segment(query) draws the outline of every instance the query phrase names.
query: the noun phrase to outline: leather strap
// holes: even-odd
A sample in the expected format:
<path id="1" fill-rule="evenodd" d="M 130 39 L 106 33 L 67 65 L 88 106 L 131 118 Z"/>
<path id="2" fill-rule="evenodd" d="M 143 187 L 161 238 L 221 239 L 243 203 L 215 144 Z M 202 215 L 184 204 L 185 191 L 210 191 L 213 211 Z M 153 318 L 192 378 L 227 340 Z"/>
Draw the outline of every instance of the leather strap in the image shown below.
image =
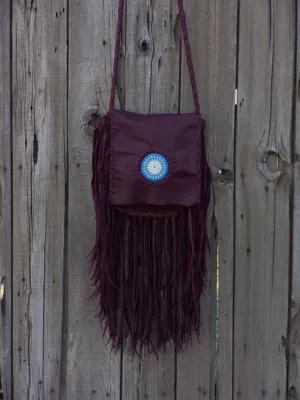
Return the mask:
<path id="1" fill-rule="evenodd" d="M 195 77 L 193 64 L 188 34 L 185 11 L 183 5 L 183 0 L 177 0 L 178 3 L 179 13 L 184 42 L 191 85 L 193 94 L 193 98 L 195 107 L 195 112 L 200 116 L 200 108 Z M 114 61 L 111 92 L 109 110 L 113 110 L 115 101 L 117 78 L 119 58 L 122 29 L 123 22 L 124 6 L 125 0 L 120 0 L 119 4 L 117 29 Z"/>

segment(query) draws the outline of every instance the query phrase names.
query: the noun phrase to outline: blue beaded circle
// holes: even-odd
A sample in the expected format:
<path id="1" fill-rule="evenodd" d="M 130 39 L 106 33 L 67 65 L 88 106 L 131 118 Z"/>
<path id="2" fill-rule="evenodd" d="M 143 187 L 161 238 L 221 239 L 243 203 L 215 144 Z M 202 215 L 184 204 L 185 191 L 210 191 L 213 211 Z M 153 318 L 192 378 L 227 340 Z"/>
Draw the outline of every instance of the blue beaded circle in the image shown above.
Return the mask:
<path id="1" fill-rule="evenodd" d="M 156 182 L 160 181 L 165 178 L 168 173 L 168 162 L 166 158 L 160 154 L 158 153 L 151 153 L 146 156 L 143 159 L 141 163 L 141 172 L 144 177 L 148 180 L 152 182 Z"/>

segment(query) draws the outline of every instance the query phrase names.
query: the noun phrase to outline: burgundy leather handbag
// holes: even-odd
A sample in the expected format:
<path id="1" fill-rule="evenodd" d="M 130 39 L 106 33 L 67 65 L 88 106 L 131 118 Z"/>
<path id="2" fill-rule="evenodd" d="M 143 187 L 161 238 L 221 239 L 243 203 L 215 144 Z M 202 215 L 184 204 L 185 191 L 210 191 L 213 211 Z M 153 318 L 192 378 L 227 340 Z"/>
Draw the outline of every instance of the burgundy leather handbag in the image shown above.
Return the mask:
<path id="1" fill-rule="evenodd" d="M 201 116 L 182 0 L 178 0 L 178 4 L 195 108 L 195 112 L 182 114 L 159 114 L 145 115 L 114 109 L 124 4 L 124 0 L 120 0 L 110 103 L 109 110 L 102 119 L 94 134 L 92 163 L 93 169 L 92 188 L 96 217 L 96 243 L 91 255 L 91 265 L 92 279 L 96 287 L 94 296 L 99 296 L 100 316 L 111 341 L 113 349 L 117 350 L 125 337 L 134 354 L 140 355 L 144 346 L 151 352 L 165 349 L 168 342 L 173 343 L 177 352 L 194 337 L 200 335 L 200 298 L 205 285 L 206 214 L 209 201 L 211 179 L 205 153 L 204 131 L 205 123 Z"/>

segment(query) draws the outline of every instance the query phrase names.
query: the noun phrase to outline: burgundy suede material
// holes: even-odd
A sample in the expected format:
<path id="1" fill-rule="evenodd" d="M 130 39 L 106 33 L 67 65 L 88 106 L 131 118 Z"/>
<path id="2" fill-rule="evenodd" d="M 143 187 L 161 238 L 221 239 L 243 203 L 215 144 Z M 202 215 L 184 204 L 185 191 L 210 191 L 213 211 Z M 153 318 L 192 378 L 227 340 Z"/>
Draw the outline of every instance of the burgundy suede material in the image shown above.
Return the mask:
<path id="1" fill-rule="evenodd" d="M 201 115 L 183 5 L 183 0 L 177 0 L 195 108 L 195 113 L 177 114 L 159 114 L 145 115 L 114 109 L 124 6 L 124 0 L 120 0 L 110 103 L 108 113 L 102 117 L 94 134 L 92 164 L 93 171 L 92 190 L 95 207 L 96 231 L 95 245 L 91 253 L 91 277 L 95 287 L 94 296 L 99 298 L 99 316 L 113 349 L 118 350 L 126 340 L 126 347 L 139 356 L 143 356 L 143 347 L 156 354 L 169 348 L 168 343 L 173 344 L 176 351 L 184 350 L 194 337 L 199 338 L 201 327 L 201 315 L 200 298 L 206 285 L 206 215 L 209 202 L 211 177 L 206 159 L 204 135 L 205 123 Z M 161 175 L 153 178 L 150 167 L 141 171 L 141 162 L 153 163 L 154 154 L 162 164 L 154 171 Z"/>
<path id="2" fill-rule="evenodd" d="M 182 114 L 170 114 L 146 115 L 117 110 L 113 110 L 111 114 L 110 162 L 110 203 L 116 205 L 148 204 L 153 205 L 180 205 L 189 207 L 199 203 L 201 194 L 199 184 L 200 142 L 202 131 L 199 117 L 196 113 Z M 141 161 L 145 155 L 156 152 L 164 155 L 168 162 L 169 168 L 167 176 L 159 182 L 151 182 L 144 177 L 141 172 Z"/>

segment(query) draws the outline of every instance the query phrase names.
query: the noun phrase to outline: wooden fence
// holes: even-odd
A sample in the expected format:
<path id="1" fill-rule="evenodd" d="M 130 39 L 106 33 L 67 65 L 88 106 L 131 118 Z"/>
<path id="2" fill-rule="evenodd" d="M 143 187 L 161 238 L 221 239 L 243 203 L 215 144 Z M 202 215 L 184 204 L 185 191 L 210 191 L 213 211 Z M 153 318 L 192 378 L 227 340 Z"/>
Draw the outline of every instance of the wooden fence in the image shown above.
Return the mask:
<path id="1" fill-rule="evenodd" d="M 189 0 L 185 2 L 203 114 L 208 122 L 206 133 L 208 156 L 213 177 L 215 199 L 208 218 L 210 249 L 208 261 L 209 283 L 203 302 L 203 332 L 201 342 L 176 355 L 170 351 L 159 359 L 145 354 L 143 360 L 132 360 L 125 345 L 121 354 L 112 354 L 102 336 L 98 319 L 94 318 L 97 303 L 88 300 L 92 290 L 86 260 L 94 238 L 94 213 L 90 189 L 91 167 L 91 129 L 88 125 L 89 117 L 95 110 L 105 113 L 110 87 L 118 0 L 0 0 L 0 317 L 0 357 L 4 400 L 46 399 L 200 400 L 296 400 L 300 398 L 300 70 L 300 43 L 299 38 L 300 7 L 296 0 Z M 193 106 L 186 65 L 182 45 L 176 0 L 127 0 L 126 21 L 122 45 L 118 92 L 118 100 L 122 107 L 139 112 L 168 112 L 191 111 Z M 216 275 L 217 260 L 219 264 L 219 285 L 217 294 Z M 216 325 L 216 295 L 219 299 L 218 320 Z"/>

